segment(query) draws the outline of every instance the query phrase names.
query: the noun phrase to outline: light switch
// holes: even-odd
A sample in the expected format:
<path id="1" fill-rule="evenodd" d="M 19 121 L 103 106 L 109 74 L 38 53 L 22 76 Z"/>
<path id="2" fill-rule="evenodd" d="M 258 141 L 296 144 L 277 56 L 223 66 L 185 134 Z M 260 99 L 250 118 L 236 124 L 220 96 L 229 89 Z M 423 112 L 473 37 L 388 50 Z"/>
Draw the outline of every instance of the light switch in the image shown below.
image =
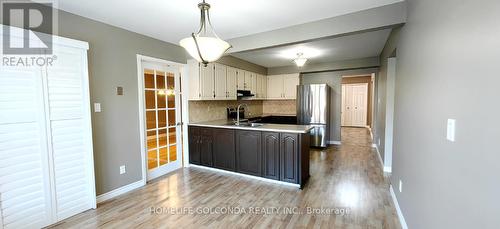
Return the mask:
<path id="1" fill-rule="evenodd" d="M 99 103 L 94 103 L 94 112 L 98 113 L 101 112 L 101 104 Z"/>
<path id="2" fill-rule="evenodd" d="M 455 142 L 456 123 L 456 120 L 454 119 L 448 119 L 447 126 L 447 140 L 452 141 L 450 142 Z"/>

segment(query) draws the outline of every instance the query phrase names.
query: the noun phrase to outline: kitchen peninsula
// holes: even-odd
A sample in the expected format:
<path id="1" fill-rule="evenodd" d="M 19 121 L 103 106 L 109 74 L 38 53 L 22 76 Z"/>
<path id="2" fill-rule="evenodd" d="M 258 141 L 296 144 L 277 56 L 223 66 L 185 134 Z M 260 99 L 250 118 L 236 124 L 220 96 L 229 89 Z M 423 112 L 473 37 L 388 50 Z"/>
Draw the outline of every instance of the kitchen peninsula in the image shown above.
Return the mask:
<path id="1" fill-rule="evenodd" d="M 238 173 L 294 184 L 302 189 L 309 178 L 309 133 L 312 127 L 305 125 L 267 124 L 250 123 L 237 126 L 233 122 L 226 120 L 193 123 L 189 124 L 189 162 L 194 165 L 213 168 Z"/>

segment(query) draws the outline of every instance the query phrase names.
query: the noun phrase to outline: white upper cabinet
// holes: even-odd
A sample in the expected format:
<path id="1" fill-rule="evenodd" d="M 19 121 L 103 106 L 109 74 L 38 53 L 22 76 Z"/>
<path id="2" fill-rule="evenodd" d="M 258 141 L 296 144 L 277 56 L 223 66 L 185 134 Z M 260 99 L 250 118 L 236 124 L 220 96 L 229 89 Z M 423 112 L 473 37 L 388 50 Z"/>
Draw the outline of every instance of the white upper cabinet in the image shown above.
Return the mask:
<path id="1" fill-rule="evenodd" d="M 299 75 L 297 74 L 289 74 L 284 76 L 284 92 L 283 90 L 284 98 L 287 99 L 296 99 L 297 91 L 297 87 L 299 84 Z"/>
<path id="2" fill-rule="evenodd" d="M 244 70 L 236 69 L 237 79 L 237 90 L 245 90 L 245 72 Z"/>
<path id="3" fill-rule="evenodd" d="M 272 75 L 268 76 L 267 87 L 267 99 L 283 99 L 281 100 L 290 99 L 296 99 L 296 88 L 299 83 L 299 74 L 284 74 L 282 75 Z"/>
<path id="4" fill-rule="evenodd" d="M 215 94 L 214 98 L 217 100 L 224 100 L 228 98 L 228 91 L 226 90 L 227 84 L 227 67 L 224 65 L 216 63 L 215 66 L 215 74 L 214 78 L 215 88 Z"/>
<path id="5" fill-rule="evenodd" d="M 238 77 L 237 72 L 238 74 L 238 69 L 231 67 L 227 67 L 226 84 L 227 95 L 227 99 L 232 100 L 236 100 L 237 98 L 237 83 Z"/>
<path id="6" fill-rule="evenodd" d="M 214 75 L 215 67 L 213 63 L 209 63 L 206 67 L 202 65 L 200 65 L 200 71 L 201 91 L 201 99 L 207 100 L 210 99 L 214 99 L 215 97 L 215 84 Z"/>
<path id="7" fill-rule="evenodd" d="M 191 100 L 201 100 L 201 90 L 200 69 L 199 64 L 196 60 L 192 59 L 188 61 L 188 67 L 189 75 L 188 80 L 189 78 L 189 82 L 188 89 L 189 87 L 188 99 Z"/>
<path id="8" fill-rule="evenodd" d="M 206 67 L 194 60 L 188 60 L 189 78 L 189 87 L 188 100 L 237 100 L 237 90 L 247 90 L 256 95 L 253 99 L 265 99 L 267 84 L 266 76 L 217 63 L 211 63 Z"/>

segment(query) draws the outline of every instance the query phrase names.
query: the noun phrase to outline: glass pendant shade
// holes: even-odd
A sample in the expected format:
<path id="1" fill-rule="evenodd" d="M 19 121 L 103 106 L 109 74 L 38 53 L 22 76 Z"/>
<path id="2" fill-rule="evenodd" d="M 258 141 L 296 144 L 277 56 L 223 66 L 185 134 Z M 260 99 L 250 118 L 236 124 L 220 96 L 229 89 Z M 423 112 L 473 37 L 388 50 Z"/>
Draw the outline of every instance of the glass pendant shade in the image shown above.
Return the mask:
<path id="1" fill-rule="evenodd" d="M 295 64 L 299 67 L 303 67 L 307 61 L 308 59 L 301 56 L 304 54 L 300 53 L 296 55 L 298 56 L 297 58 L 293 60 Z"/>
<path id="2" fill-rule="evenodd" d="M 198 32 L 193 34 L 189 37 L 182 39 L 179 43 L 193 58 L 202 63 L 206 66 L 209 62 L 213 62 L 219 59 L 228 49 L 232 47 L 229 43 L 219 38 L 215 32 L 211 24 L 209 14 L 210 5 L 204 2 L 198 4 L 201 14 L 200 24 L 200 28 Z"/>
<path id="3" fill-rule="evenodd" d="M 199 52 L 193 37 L 189 37 L 181 40 L 180 45 L 195 59 L 199 62 L 213 62 L 219 59 L 231 46 L 231 45 L 223 40 L 213 37 L 196 37 L 198 44 L 199 48 Z"/>

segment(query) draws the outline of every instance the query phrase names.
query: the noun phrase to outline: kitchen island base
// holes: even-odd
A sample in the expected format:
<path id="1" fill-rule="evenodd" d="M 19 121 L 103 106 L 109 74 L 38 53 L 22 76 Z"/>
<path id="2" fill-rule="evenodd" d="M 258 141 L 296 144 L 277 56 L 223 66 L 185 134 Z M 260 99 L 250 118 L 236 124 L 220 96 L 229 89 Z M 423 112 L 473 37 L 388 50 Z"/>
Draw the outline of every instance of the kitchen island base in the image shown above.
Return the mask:
<path id="1" fill-rule="evenodd" d="M 258 130 L 247 130 L 209 127 L 189 126 L 188 132 L 189 144 L 189 162 L 191 164 L 233 172 L 276 181 L 289 183 L 298 185 L 302 190 L 309 177 L 309 133 L 277 132 Z"/>

